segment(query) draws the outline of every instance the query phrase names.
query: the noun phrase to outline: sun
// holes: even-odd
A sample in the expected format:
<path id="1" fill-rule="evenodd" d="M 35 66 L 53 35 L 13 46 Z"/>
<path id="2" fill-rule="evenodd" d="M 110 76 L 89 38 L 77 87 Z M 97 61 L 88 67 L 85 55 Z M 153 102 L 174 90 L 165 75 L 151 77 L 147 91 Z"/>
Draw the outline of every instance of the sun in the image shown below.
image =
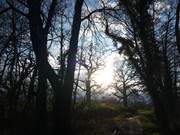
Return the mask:
<path id="1" fill-rule="evenodd" d="M 103 69 L 99 71 L 95 74 L 94 79 L 96 82 L 104 87 L 106 87 L 110 85 L 112 83 L 113 79 L 113 72 L 111 68 L 106 67 L 106 68 Z"/>
<path id="2" fill-rule="evenodd" d="M 113 81 L 114 73 L 114 63 L 116 60 L 121 58 L 118 53 L 114 53 L 116 52 L 113 53 L 107 57 L 105 59 L 105 63 L 104 68 L 103 68 L 95 73 L 93 77 L 95 82 L 105 88 L 106 88 L 112 84 L 114 80 Z"/>

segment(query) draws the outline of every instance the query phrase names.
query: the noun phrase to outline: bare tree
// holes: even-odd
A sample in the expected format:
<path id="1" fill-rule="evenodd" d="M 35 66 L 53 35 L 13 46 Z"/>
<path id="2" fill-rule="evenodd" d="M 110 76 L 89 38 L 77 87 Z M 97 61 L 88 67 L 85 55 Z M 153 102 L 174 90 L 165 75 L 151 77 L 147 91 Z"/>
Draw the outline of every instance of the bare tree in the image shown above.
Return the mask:
<path id="1" fill-rule="evenodd" d="M 115 96 L 120 100 L 122 100 L 124 106 L 127 107 L 128 105 L 128 98 L 133 94 L 138 93 L 139 90 L 140 92 L 142 85 L 141 87 L 141 83 L 137 75 L 136 74 L 135 70 L 129 65 L 128 64 L 127 60 L 123 60 L 125 61 L 119 61 L 115 62 L 115 71 L 113 87 L 114 87 L 115 91 L 113 94 Z"/>
<path id="2" fill-rule="evenodd" d="M 86 47 L 86 45 L 83 49 L 83 52 L 82 59 L 80 59 L 79 64 L 83 66 L 82 67 L 86 70 L 82 71 L 85 72 L 85 80 L 81 82 L 85 83 L 84 84 L 85 88 L 80 87 L 86 92 L 86 102 L 89 103 L 91 102 L 92 96 L 92 90 L 95 88 L 99 87 L 97 83 L 94 81 L 92 80 L 94 80 L 93 76 L 98 70 L 102 68 L 103 64 L 101 58 L 102 57 L 101 54 L 97 54 L 96 50 L 98 49 L 91 43 L 91 44 Z M 79 85 L 83 85 L 82 83 Z"/>

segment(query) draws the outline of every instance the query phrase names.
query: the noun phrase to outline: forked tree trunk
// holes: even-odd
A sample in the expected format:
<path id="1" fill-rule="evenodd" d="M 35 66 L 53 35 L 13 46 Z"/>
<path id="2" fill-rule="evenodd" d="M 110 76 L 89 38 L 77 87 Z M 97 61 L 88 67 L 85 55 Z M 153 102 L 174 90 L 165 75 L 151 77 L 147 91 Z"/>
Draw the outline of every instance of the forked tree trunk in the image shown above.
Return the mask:
<path id="1" fill-rule="evenodd" d="M 38 70 L 44 78 L 49 80 L 51 84 L 54 91 L 54 102 L 55 100 L 54 107 L 54 135 L 71 135 L 71 117 L 70 119 L 71 105 L 73 88 L 74 78 L 74 74 L 76 62 L 76 56 L 78 45 L 78 38 L 80 29 L 81 21 L 81 10 L 84 0 L 76 0 L 75 8 L 75 12 L 73 20 L 71 36 L 70 43 L 69 51 L 68 53 L 67 68 L 64 81 L 64 86 L 58 81 L 58 77 L 48 62 L 47 41 L 47 30 L 43 28 L 43 25 L 41 17 L 41 1 L 35 0 L 30 0 L 28 1 L 29 9 L 29 20 L 30 32 L 33 49 L 35 53 L 36 57 L 36 62 L 38 69 Z M 53 0 L 54 3 L 55 0 Z M 45 125 L 44 128 L 46 128 Z M 46 91 L 41 91 L 44 92 Z"/>
<path id="2" fill-rule="evenodd" d="M 39 77 L 38 82 L 38 88 L 36 104 L 36 121 L 37 119 L 35 126 L 36 124 L 36 134 L 42 135 L 47 134 L 47 119 L 47 110 L 46 106 L 47 102 L 46 97 L 47 79 L 49 80 L 51 84 L 55 94 L 57 94 L 57 91 L 60 91 L 59 86 L 58 77 L 50 65 L 48 61 L 47 41 L 48 31 L 43 27 L 43 23 L 41 17 L 41 1 L 35 0 L 30 0 L 28 1 L 29 15 L 29 19 L 30 35 L 34 52 L 36 57 L 36 63 Z M 56 2 L 55 0 L 52 2 Z M 52 22 L 47 22 L 50 23 Z"/>

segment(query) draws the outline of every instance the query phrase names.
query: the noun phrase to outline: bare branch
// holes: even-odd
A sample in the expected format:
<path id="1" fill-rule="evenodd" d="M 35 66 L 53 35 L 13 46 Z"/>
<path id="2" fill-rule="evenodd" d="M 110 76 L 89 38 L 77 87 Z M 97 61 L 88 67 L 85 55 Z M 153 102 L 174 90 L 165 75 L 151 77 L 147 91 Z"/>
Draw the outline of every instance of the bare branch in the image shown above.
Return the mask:
<path id="1" fill-rule="evenodd" d="M 99 12 L 99 13 L 105 11 L 115 11 L 115 9 L 114 8 L 110 8 L 104 7 L 100 9 L 97 9 L 91 12 L 86 16 L 81 19 L 81 21 L 83 21 L 90 18 L 92 15 Z"/>
<path id="2" fill-rule="evenodd" d="M 48 16 L 45 28 L 44 27 L 44 32 L 47 33 L 48 33 L 49 29 L 50 28 L 52 23 L 52 19 L 55 13 L 55 9 L 57 4 L 57 0 L 53 0 L 50 7 L 48 14 Z"/>
<path id="3" fill-rule="evenodd" d="M 10 10 L 12 8 L 10 7 L 9 7 L 5 9 L 1 11 L 0 10 L 0 15 L 1 15 L 6 12 Z"/>
<path id="4" fill-rule="evenodd" d="M 18 9 L 7 0 L 6 1 L 7 3 L 10 7 L 9 8 L 22 15 L 28 18 L 28 14 L 25 13 Z"/>

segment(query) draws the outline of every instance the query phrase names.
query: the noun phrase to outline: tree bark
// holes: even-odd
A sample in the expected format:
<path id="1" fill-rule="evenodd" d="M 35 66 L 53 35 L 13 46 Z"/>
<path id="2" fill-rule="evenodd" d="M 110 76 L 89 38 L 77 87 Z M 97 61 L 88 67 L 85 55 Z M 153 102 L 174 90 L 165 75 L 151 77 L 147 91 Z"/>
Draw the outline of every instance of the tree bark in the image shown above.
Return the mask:
<path id="1" fill-rule="evenodd" d="M 47 82 L 46 78 L 43 74 L 42 71 L 39 71 L 38 76 L 38 86 L 36 100 L 36 125 L 35 129 L 36 127 L 35 134 L 38 135 L 46 135 L 48 134 L 47 125 Z"/>
<path id="2" fill-rule="evenodd" d="M 60 135 L 60 134 L 64 135 L 68 135 L 72 134 L 71 123 L 71 110 L 72 96 L 74 80 L 74 75 L 76 63 L 76 57 L 78 45 L 78 38 L 80 29 L 81 21 L 81 13 L 82 7 L 84 0 L 76 0 L 72 28 L 70 42 L 69 51 L 68 49 L 67 67 L 65 75 L 64 84 L 62 90 L 58 95 L 60 95 L 60 98 L 57 98 L 57 100 L 55 104 L 56 105 L 55 108 L 57 108 L 55 112 L 56 114 L 59 113 L 59 117 L 55 118 L 54 121 L 54 135 Z M 59 130 L 60 129 L 62 130 Z"/>
<path id="3" fill-rule="evenodd" d="M 127 96 L 127 91 L 125 81 L 123 77 L 123 93 L 122 91 L 123 97 L 123 105 L 126 107 L 128 107 Z"/>
<path id="4" fill-rule="evenodd" d="M 37 123 L 36 126 L 36 134 L 43 134 L 41 135 L 47 134 L 47 122 L 46 117 L 47 119 L 46 97 L 47 79 L 48 79 L 52 87 L 54 92 L 55 98 L 57 97 L 58 91 L 60 91 L 60 84 L 58 80 L 58 77 L 51 66 L 50 65 L 48 61 L 47 41 L 48 32 L 50 27 L 52 18 L 54 13 L 53 10 L 55 10 L 56 0 L 53 0 L 49 10 L 47 22 L 45 27 L 43 27 L 43 24 L 41 16 L 41 6 L 42 2 L 38 0 L 28 0 L 29 15 L 28 13 L 29 20 L 30 34 L 30 35 L 34 52 L 36 57 L 36 63 L 39 77 L 38 82 L 39 82 L 38 87 L 37 97 L 36 104 L 36 111 L 37 109 L 36 116 Z"/>

